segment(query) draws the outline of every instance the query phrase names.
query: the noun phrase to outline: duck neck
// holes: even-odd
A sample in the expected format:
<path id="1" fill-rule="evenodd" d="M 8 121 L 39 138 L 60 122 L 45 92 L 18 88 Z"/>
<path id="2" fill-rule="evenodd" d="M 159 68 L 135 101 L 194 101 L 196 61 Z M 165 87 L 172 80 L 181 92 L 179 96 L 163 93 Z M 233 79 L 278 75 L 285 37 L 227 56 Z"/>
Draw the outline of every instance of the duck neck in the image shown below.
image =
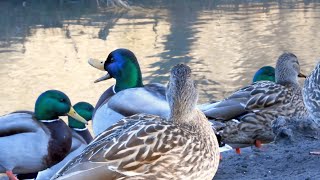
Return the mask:
<path id="1" fill-rule="evenodd" d="M 169 120 L 173 121 L 175 124 L 181 127 L 182 127 L 190 132 L 196 133 L 202 140 L 211 139 L 212 141 L 211 137 L 214 133 L 208 121 L 205 116 L 200 110 L 194 109 L 189 113 L 187 113 L 182 115 L 176 114 L 178 115 L 171 114 L 170 118 Z"/>
<path id="2" fill-rule="evenodd" d="M 171 112 L 169 116 L 169 121 L 171 121 L 175 123 L 175 124 L 184 125 L 192 125 L 196 124 L 196 122 L 194 116 L 196 113 L 197 115 L 197 110 L 194 109 L 189 111 L 179 111 L 179 109 L 173 109 L 175 110 L 171 110 Z"/>
<path id="3" fill-rule="evenodd" d="M 181 124 L 179 125 L 185 124 L 189 124 L 193 125 L 196 121 L 194 117 L 195 114 L 197 114 L 196 111 L 195 106 L 189 102 L 181 100 L 177 101 L 177 100 L 170 103 L 169 101 L 170 107 L 170 111 L 169 120 L 175 123 L 176 124 Z"/>
<path id="4" fill-rule="evenodd" d="M 298 82 L 297 77 L 295 80 L 291 79 L 287 79 L 283 78 L 282 79 L 278 79 L 276 82 L 278 83 L 276 84 L 280 84 L 284 86 L 301 87 L 300 86 Z"/>
<path id="5" fill-rule="evenodd" d="M 116 83 L 114 88 L 115 92 L 120 92 L 118 91 L 124 90 L 130 88 L 143 87 L 141 70 L 140 69 L 139 65 L 136 63 L 128 63 L 121 71 L 123 72 L 117 77 L 116 78 Z"/>
<path id="6" fill-rule="evenodd" d="M 83 123 L 78 121 L 71 117 L 68 117 L 68 126 L 71 128 L 81 129 L 85 129 L 86 127 L 87 126 Z"/>
<path id="7" fill-rule="evenodd" d="M 298 74 L 296 74 L 296 72 L 291 69 L 286 68 L 279 65 L 277 65 L 276 68 L 275 73 L 276 83 L 285 86 L 292 85 L 296 86 L 297 84 L 299 87 L 298 78 Z"/>
<path id="8" fill-rule="evenodd" d="M 78 132 L 80 132 L 88 130 L 88 128 L 86 126 L 81 128 L 73 127 L 68 126 L 71 128 L 75 131 Z"/>
<path id="9" fill-rule="evenodd" d="M 49 104 L 36 103 L 35 110 L 35 118 L 38 120 L 50 120 L 59 119 L 59 116 L 56 114 L 57 113 L 48 109 L 52 109 L 48 107 L 51 105 Z"/>

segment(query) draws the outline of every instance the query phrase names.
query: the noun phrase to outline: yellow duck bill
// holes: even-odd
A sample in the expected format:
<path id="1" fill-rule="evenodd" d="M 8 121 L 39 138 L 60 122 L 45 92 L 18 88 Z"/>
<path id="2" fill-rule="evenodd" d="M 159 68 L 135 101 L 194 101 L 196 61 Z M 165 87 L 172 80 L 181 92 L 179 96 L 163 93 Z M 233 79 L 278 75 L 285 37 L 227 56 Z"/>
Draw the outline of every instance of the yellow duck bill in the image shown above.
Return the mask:
<path id="1" fill-rule="evenodd" d="M 66 114 L 69 116 L 82 123 L 87 124 L 89 123 L 75 111 L 73 107 L 71 107 L 69 112 Z"/>
<path id="2" fill-rule="evenodd" d="M 94 81 L 94 83 L 97 83 L 111 78 L 110 74 L 108 72 L 107 74 Z"/>
<path id="3" fill-rule="evenodd" d="M 88 61 L 88 62 L 91 66 L 103 71 L 107 71 L 104 69 L 104 65 L 105 61 L 94 59 L 90 58 Z M 97 83 L 111 78 L 110 74 L 108 72 L 107 74 L 94 81 L 94 83 Z"/>
<path id="4" fill-rule="evenodd" d="M 96 68 L 102 71 L 105 71 L 104 66 L 105 61 L 101 60 L 93 59 L 91 57 L 88 61 L 88 62 L 91 66 Z"/>

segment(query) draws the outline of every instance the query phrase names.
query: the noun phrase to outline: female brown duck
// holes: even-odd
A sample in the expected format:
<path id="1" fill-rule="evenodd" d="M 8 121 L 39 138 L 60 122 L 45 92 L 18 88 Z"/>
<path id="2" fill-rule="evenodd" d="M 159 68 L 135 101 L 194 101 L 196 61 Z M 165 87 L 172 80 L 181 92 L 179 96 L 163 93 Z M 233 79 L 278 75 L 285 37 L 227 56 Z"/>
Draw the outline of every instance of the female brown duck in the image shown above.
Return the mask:
<path id="1" fill-rule="evenodd" d="M 254 83 L 235 92 L 230 96 L 224 100 L 205 110 L 204 112 L 206 116 L 226 123 L 226 127 L 221 131 L 222 135 L 222 140 L 234 148 L 239 148 L 252 145 L 253 144 L 259 145 L 260 142 L 267 143 L 272 141 L 274 137 L 271 127 L 272 121 L 280 116 L 289 117 L 304 117 L 307 115 L 307 111 L 304 105 L 302 95 L 302 89 L 298 82 L 298 77 L 306 77 L 300 71 L 300 66 L 297 57 L 291 53 L 284 53 L 278 58 L 275 70 L 275 74 L 276 82 L 266 81 L 261 81 Z"/>

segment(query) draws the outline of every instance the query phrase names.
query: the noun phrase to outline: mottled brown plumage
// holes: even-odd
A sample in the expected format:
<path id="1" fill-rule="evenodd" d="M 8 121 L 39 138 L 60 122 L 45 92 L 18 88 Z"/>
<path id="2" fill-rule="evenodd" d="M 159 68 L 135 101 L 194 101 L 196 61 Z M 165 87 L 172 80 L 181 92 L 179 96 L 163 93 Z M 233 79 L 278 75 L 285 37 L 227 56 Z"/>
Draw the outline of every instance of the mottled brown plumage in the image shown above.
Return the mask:
<path id="1" fill-rule="evenodd" d="M 172 70 L 169 84 L 167 90 L 167 97 L 171 111 L 168 121 L 157 116 L 144 114 L 140 114 L 125 118 L 112 126 L 95 138 L 93 142 L 77 157 L 71 161 L 59 172 L 55 178 L 62 179 L 192 179 L 211 180 L 216 172 L 219 162 L 219 148 L 217 140 L 209 123 L 203 113 L 195 108 L 197 100 L 197 91 L 191 76 L 191 72 L 190 68 L 184 65 L 177 65 Z"/>
<path id="2" fill-rule="evenodd" d="M 315 68 L 310 75 L 306 80 L 304 84 L 303 94 L 304 102 L 305 103 L 309 113 L 313 120 L 320 124 L 320 78 L 320 61 L 319 61 L 316 66 Z"/>
<path id="3" fill-rule="evenodd" d="M 307 112 L 303 102 L 302 94 L 302 90 L 296 77 L 301 76 L 299 63 L 297 57 L 291 53 L 284 53 L 278 59 L 276 67 L 276 82 L 266 81 L 259 81 L 237 91 L 226 99 L 218 103 L 212 108 L 205 111 L 206 116 L 227 123 L 221 133 L 223 141 L 235 148 L 253 145 L 257 139 L 265 143 L 273 141 L 274 135 L 271 129 L 271 122 L 280 116 L 291 117 L 302 117 L 306 116 Z"/>
<path id="4" fill-rule="evenodd" d="M 319 127 L 320 125 L 320 77 L 320 62 L 319 60 L 315 68 L 310 75 L 306 80 L 304 84 L 303 95 L 305 105 L 308 110 L 309 116 Z M 310 152 L 310 154 L 319 155 L 320 155 L 320 148 L 319 150 L 314 152 Z"/>

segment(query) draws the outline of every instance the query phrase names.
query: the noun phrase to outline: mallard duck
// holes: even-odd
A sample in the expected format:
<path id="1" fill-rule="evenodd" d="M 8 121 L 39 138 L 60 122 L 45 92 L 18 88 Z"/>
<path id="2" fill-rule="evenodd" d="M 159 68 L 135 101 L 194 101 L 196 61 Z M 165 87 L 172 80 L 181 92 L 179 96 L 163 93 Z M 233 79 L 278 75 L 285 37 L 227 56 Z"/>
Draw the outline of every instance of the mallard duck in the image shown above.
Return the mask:
<path id="1" fill-rule="evenodd" d="M 275 68 L 274 68 L 270 66 L 264 66 L 260 68 L 255 74 L 253 78 L 253 82 L 264 81 L 270 81 L 275 82 Z"/>
<path id="2" fill-rule="evenodd" d="M 50 90 L 41 94 L 38 98 L 35 104 L 35 111 L 34 113 L 27 111 L 18 111 L 0 117 L 0 150 L 1 154 L 0 159 L 0 173 L 6 173 L 11 180 L 17 179 L 13 174 L 22 174 L 36 172 L 40 171 L 57 163 L 63 159 L 69 151 L 71 147 L 71 133 L 70 128 L 58 117 L 68 115 L 84 123 L 87 123 L 82 117 L 78 115 L 71 105 L 69 98 L 63 92 L 55 90 Z"/>
<path id="3" fill-rule="evenodd" d="M 312 118 L 320 127 L 320 103 L 319 99 L 320 95 L 320 62 L 319 60 L 315 68 L 305 81 L 304 84 L 303 93 L 303 97 L 305 105 L 309 113 L 310 118 Z M 318 152 L 310 152 L 311 154 L 320 155 L 320 151 L 316 151 Z"/>
<path id="4" fill-rule="evenodd" d="M 101 96 L 95 108 L 93 120 L 93 131 L 95 135 L 97 135 L 124 117 L 140 113 L 145 113 L 157 115 L 163 117 L 167 117 L 169 113 L 169 107 L 166 101 L 165 94 L 165 88 L 163 85 L 156 83 L 143 85 L 141 71 L 136 57 L 133 52 L 127 49 L 116 49 L 109 54 L 105 61 L 90 59 L 89 64 L 96 68 L 108 72 L 105 76 L 97 80 L 96 82 L 112 78 L 116 78 L 116 84 L 108 88 Z"/>
<path id="5" fill-rule="evenodd" d="M 320 103 L 319 99 L 320 95 L 320 61 L 319 61 L 315 68 L 305 81 L 304 84 L 303 94 L 304 102 L 309 113 L 309 114 L 314 121 L 315 119 L 315 122 L 320 123 Z"/>
<path id="6" fill-rule="evenodd" d="M 196 108 L 196 104 L 198 97 L 197 90 L 191 76 L 191 70 L 188 66 L 180 64 L 174 67 L 171 71 L 170 80 L 167 89 L 167 98 L 170 108 L 170 113 L 167 120 L 163 119 L 159 116 L 140 114 L 125 118 L 112 126 L 96 137 L 81 154 L 71 161 L 63 168 L 59 172 L 54 179 L 93 179 L 169 179 L 198 179 L 211 180 L 215 174 L 217 170 L 219 162 L 219 152 L 217 139 L 208 121 L 202 112 Z"/>
<path id="7" fill-rule="evenodd" d="M 68 117 L 68 125 L 71 129 L 82 137 L 86 142 L 88 145 L 93 139 L 93 138 L 91 134 L 86 126 L 87 125 L 83 123 L 78 121 L 71 117 Z M 91 121 L 92 119 L 94 108 L 92 105 L 86 102 L 78 102 L 78 103 L 74 105 L 74 108 L 78 114 L 82 117 L 87 121 Z"/>
<path id="8" fill-rule="evenodd" d="M 50 180 L 51 177 L 69 161 L 82 152 L 82 151 L 93 139 L 85 124 L 76 120 L 72 117 L 68 117 L 68 125 L 71 129 L 72 133 L 72 143 L 71 148 L 68 155 L 61 161 L 53 166 L 43 171 L 39 172 L 37 176 L 36 177 L 37 180 Z M 79 102 L 73 106 L 76 112 L 87 121 L 89 121 L 92 119 L 92 115 L 94 108 L 92 105 L 86 102 Z"/>
<path id="9" fill-rule="evenodd" d="M 271 122 L 279 116 L 290 117 L 303 117 L 307 113 L 303 101 L 301 89 L 299 85 L 297 77 L 307 77 L 300 72 L 300 66 L 297 57 L 291 53 L 283 53 L 278 59 L 277 61 L 275 74 L 276 82 L 266 81 L 261 81 L 254 83 L 235 92 L 229 97 L 206 110 L 204 112 L 207 117 L 224 122 L 226 125 L 221 132 L 222 140 L 234 148 L 239 148 L 255 144 L 260 147 L 260 143 L 267 143 L 273 140 L 274 135 L 271 129 Z"/>
<path id="10" fill-rule="evenodd" d="M 275 82 L 275 69 L 273 67 L 269 66 L 263 66 L 254 74 L 253 81 L 251 82 L 266 81 L 270 81 Z M 197 107 L 204 112 L 205 111 L 210 110 L 210 109 L 215 107 L 219 101 L 213 100 L 211 102 L 198 105 Z"/>

